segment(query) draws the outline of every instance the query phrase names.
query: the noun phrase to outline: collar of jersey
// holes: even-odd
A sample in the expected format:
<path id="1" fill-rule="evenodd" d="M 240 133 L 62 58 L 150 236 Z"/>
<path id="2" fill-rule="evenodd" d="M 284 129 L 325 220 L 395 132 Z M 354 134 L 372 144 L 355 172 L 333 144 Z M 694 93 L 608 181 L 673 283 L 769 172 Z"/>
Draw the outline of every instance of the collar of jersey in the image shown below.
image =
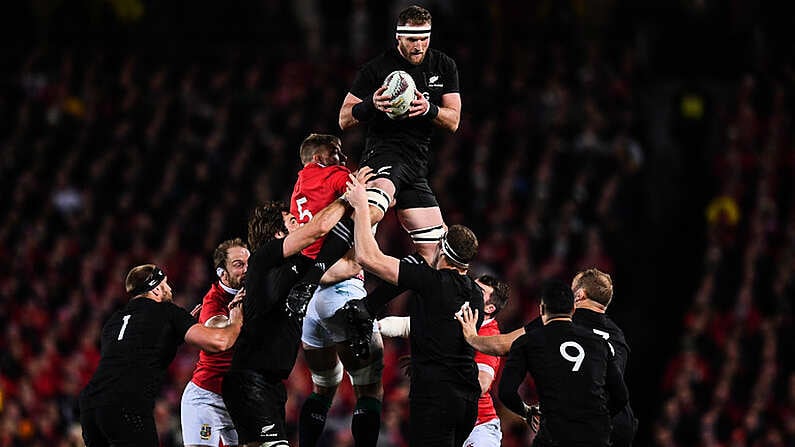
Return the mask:
<path id="1" fill-rule="evenodd" d="M 227 293 L 231 295 L 235 295 L 238 293 L 239 289 L 235 289 L 225 285 L 219 279 L 218 284 L 226 293 Z"/>

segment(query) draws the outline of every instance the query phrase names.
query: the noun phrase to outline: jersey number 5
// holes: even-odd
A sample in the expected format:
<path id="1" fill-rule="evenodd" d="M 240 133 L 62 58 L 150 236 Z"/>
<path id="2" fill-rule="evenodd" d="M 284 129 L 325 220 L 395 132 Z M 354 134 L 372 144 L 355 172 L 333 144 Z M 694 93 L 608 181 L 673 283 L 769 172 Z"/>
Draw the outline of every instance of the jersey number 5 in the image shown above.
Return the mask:
<path id="1" fill-rule="evenodd" d="M 132 315 L 128 314 L 123 317 L 123 324 L 118 335 L 117 340 L 122 340 L 127 326 Z"/>
<path id="2" fill-rule="evenodd" d="M 302 197 L 296 200 L 296 204 L 298 209 L 299 215 L 298 219 L 301 223 L 305 223 L 312 219 L 313 215 L 309 209 L 304 209 L 302 205 L 304 205 L 307 201 L 307 197 Z"/>
<path id="3" fill-rule="evenodd" d="M 585 357 L 585 352 L 583 348 L 579 343 L 572 341 L 566 341 L 560 345 L 559 351 L 562 357 L 566 360 L 575 364 L 571 370 L 575 372 L 579 370 L 583 361 Z M 569 348 L 572 348 L 577 351 L 575 356 L 570 355 L 568 351 Z"/>

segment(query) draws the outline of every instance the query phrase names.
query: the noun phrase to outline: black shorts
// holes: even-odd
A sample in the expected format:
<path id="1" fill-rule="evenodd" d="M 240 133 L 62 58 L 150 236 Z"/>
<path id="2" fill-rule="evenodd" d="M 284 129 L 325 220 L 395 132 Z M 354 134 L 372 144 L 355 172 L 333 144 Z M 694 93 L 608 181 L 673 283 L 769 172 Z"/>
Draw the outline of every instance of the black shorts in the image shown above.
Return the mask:
<path id="1" fill-rule="evenodd" d="M 608 447 L 609 444 L 606 438 L 597 436 L 597 438 L 604 438 L 604 439 L 589 441 L 582 440 L 578 441 L 569 440 L 557 441 L 553 441 L 550 436 L 542 419 L 542 422 L 538 432 L 535 437 L 531 447 Z M 573 433 L 577 434 L 576 429 Z"/>
<path id="2" fill-rule="evenodd" d="M 86 447 L 95 447 L 116 446 L 120 447 L 129 446 L 157 447 L 159 444 L 156 427 L 152 411 L 141 410 L 115 406 L 106 406 L 86 409 L 81 407 L 80 419 L 83 439 Z"/>
<path id="3" fill-rule="evenodd" d="M 425 398 L 411 397 L 410 402 L 410 418 L 409 425 L 410 439 L 409 446 L 444 446 L 457 447 L 462 446 L 474 427 L 477 417 L 477 397 L 475 396 L 471 399 L 448 397 L 443 399 L 433 398 Z"/>
<path id="4" fill-rule="evenodd" d="M 397 209 L 422 208 L 439 207 L 438 202 L 427 180 L 427 165 L 419 160 L 411 160 L 401 154 L 388 150 L 367 152 L 360 163 L 360 166 L 369 166 L 376 174 L 374 178 L 385 178 L 390 180 L 394 185 L 396 189 L 395 197 Z"/>
<path id="5" fill-rule="evenodd" d="M 287 395 L 283 383 L 279 380 L 268 380 L 262 374 L 252 371 L 230 371 L 224 377 L 222 384 L 223 399 L 233 421 L 239 438 L 239 444 L 243 445 L 250 442 L 271 443 L 282 440 L 287 446 L 287 436 L 285 428 L 285 406 Z"/>

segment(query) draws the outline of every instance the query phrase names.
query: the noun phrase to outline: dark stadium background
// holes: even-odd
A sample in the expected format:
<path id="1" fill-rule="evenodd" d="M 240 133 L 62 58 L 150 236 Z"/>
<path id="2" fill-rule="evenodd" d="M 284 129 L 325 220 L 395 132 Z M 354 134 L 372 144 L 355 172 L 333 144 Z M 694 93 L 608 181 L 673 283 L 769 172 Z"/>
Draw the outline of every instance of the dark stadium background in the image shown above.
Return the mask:
<path id="1" fill-rule="evenodd" d="M 626 375 L 632 404 L 641 421 L 637 445 L 795 445 L 795 380 L 791 358 L 795 217 L 793 209 L 793 6 L 771 1 L 457 1 L 418 2 L 434 13 L 432 44 L 458 61 L 463 102 L 462 126 L 456 135 L 439 137 L 431 178 L 448 222 L 473 226 L 483 243 L 477 270 L 495 272 L 513 283 L 512 304 L 500 318 L 503 329 L 514 329 L 535 315 L 537 284 L 552 276 L 568 281 L 578 268 L 594 264 L 611 270 L 617 293 L 609 314 L 622 327 L 633 349 Z M 189 309 L 211 284 L 210 251 L 221 239 L 244 235 L 247 212 L 261 199 L 287 198 L 298 166 L 297 146 L 308 132 L 338 133 L 337 111 L 359 65 L 392 42 L 395 12 L 408 3 L 371 1 L 244 1 L 40 0 L 4 4 L 0 15 L 2 59 L 0 74 L 0 299 L 0 445 L 75 445 L 73 399 L 96 360 L 92 347 L 98 326 L 123 299 L 120 276 L 132 265 L 156 259 L 171 276 L 178 302 Z M 186 350 L 174 363 L 157 422 L 172 423 L 194 351 Z M 385 410 L 385 445 L 401 445 L 402 379 L 389 367 L 387 401 L 394 398 L 395 408 Z M 378 229 L 385 250 L 402 255 L 409 247 L 393 218 Z M 345 405 L 350 405 L 350 392 L 344 395 L 328 445 L 345 445 Z M 525 430 L 506 414 L 504 445 L 524 445 Z M 342 136 L 347 153 L 357 162 L 364 141 L 359 130 Z M 302 401 L 309 385 L 300 361 L 290 394 Z M 728 398 L 715 405 L 720 374 L 728 375 Z M 161 434 L 164 445 L 182 441 L 168 425 Z M 739 364 L 726 370 L 730 350 L 739 345 Z M 406 349 L 397 341 L 388 362 Z"/>

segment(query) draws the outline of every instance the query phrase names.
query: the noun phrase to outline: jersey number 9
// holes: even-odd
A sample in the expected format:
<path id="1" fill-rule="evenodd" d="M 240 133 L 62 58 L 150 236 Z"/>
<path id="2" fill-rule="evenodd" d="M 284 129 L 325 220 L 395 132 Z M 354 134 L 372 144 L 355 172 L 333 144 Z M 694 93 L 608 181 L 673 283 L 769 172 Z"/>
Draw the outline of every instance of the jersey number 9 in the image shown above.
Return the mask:
<path id="1" fill-rule="evenodd" d="M 585 352 L 583 348 L 579 343 L 572 341 L 566 341 L 560 345 L 559 351 L 562 357 L 566 360 L 574 363 L 572 370 L 575 372 L 579 370 L 583 361 L 585 357 Z M 576 356 L 569 355 L 569 349 L 571 348 L 576 351 Z"/>

